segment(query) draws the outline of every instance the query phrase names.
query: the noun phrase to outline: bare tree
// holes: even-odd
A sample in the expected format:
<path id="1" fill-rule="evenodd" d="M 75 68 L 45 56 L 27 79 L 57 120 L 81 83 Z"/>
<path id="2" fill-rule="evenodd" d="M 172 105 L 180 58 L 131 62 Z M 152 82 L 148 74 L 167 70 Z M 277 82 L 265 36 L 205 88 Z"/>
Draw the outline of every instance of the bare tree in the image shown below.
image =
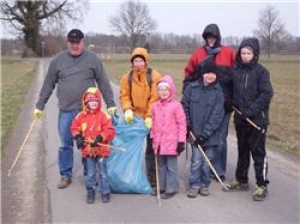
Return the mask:
<path id="1" fill-rule="evenodd" d="M 285 27 L 283 23 L 281 21 L 279 17 L 279 12 L 272 6 L 267 4 L 266 8 L 260 11 L 259 19 L 258 23 L 259 27 L 259 29 L 254 31 L 254 34 L 260 38 L 263 43 L 264 46 L 266 46 L 267 50 L 268 57 L 270 57 L 273 45 L 279 39 L 286 34 Z"/>
<path id="2" fill-rule="evenodd" d="M 1 8 L 0 11 L 1 15 L 0 19 L 7 24 L 18 34 L 22 34 L 24 39 L 25 44 L 33 53 L 37 55 L 41 55 L 40 44 L 40 34 L 42 26 L 47 28 L 52 27 L 56 27 L 65 28 L 67 19 L 74 20 L 79 20 L 89 5 L 87 0 L 74 2 L 75 1 L 59 0 L 54 0 L 34 1 L 22 0 L 16 1 L 2 0 L 0 3 Z"/>
<path id="3" fill-rule="evenodd" d="M 133 50 L 138 44 L 140 38 L 144 37 L 149 34 L 156 29 L 156 22 L 151 18 L 149 10 L 147 5 L 138 1 L 129 0 L 123 3 L 118 11 L 114 16 L 110 17 L 109 22 L 114 31 L 126 36 L 130 39 L 130 46 Z"/>

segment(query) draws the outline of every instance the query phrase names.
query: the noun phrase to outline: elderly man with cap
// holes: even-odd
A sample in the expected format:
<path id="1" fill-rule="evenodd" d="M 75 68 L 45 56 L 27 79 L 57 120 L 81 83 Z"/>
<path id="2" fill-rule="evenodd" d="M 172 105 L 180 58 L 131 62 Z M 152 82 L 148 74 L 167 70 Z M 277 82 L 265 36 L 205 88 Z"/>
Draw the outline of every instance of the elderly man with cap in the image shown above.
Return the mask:
<path id="1" fill-rule="evenodd" d="M 58 129 L 60 140 L 59 153 L 58 157 L 59 169 L 61 178 L 57 186 L 59 188 L 64 188 L 68 187 L 72 179 L 73 157 L 73 139 L 70 129 L 72 120 L 82 108 L 81 97 L 86 90 L 90 87 L 94 87 L 98 86 L 103 95 L 104 100 L 107 106 L 109 115 L 116 113 L 116 107 L 114 101 L 113 92 L 104 68 L 101 62 L 97 56 L 91 52 L 85 50 L 85 41 L 83 31 L 76 29 L 72 29 L 67 35 L 67 48 L 69 49 L 63 51 L 54 57 L 49 66 L 47 74 L 44 80 L 34 112 L 35 118 L 40 118 L 43 113 L 44 108 L 57 84 L 57 90 L 56 94 L 58 99 L 59 114 L 58 121 Z"/>

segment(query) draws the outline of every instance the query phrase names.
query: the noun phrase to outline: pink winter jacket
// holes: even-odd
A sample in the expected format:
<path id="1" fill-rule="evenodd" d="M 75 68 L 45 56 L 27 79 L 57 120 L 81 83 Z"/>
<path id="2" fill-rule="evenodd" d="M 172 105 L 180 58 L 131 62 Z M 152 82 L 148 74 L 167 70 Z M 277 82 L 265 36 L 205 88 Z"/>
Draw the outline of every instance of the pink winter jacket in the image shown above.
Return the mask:
<path id="1" fill-rule="evenodd" d="M 181 103 L 175 100 L 175 86 L 173 80 L 171 76 L 165 76 L 157 83 L 163 82 L 167 82 L 170 87 L 170 96 L 165 100 L 159 100 L 154 103 L 152 110 L 152 121 L 153 121 L 151 129 L 150 138 L 153 139 L 153 145 L 154 153 L 157 154 L 158 149 L 160 145 L 159 155 L 178 155 L 177 148 L 178 142 L 186 142 L 186 117 L 183 109 Z"/>

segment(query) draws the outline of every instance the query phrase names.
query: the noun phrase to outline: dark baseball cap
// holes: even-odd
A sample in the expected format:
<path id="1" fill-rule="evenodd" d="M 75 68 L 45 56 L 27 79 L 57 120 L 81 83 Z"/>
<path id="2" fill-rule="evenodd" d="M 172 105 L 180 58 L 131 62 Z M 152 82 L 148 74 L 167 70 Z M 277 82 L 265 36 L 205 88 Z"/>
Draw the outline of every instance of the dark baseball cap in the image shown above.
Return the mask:
<path id="1" fill-rule="evenodd" d="M 82 39 L 84 38 L 84 34 L 81 30 L 77 29 L 72 29 L 72 31 L 71 29 L 67 35 L 67 41 L 73 43 L 79 43 L 81 40 Z"/>

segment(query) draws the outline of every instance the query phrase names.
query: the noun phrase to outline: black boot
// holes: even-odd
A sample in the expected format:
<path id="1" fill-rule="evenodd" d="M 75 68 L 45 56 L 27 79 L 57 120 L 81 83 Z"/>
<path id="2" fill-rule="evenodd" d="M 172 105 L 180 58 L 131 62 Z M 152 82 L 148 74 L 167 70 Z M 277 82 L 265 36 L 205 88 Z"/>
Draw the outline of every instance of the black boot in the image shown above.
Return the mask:
<path id="1" fill-rule="evenodd" d="M 93 189 L 88 189 L 86 198 L 86 202 L 89 204 L 93 204 L 95 201 L 95 190 Z"/>

